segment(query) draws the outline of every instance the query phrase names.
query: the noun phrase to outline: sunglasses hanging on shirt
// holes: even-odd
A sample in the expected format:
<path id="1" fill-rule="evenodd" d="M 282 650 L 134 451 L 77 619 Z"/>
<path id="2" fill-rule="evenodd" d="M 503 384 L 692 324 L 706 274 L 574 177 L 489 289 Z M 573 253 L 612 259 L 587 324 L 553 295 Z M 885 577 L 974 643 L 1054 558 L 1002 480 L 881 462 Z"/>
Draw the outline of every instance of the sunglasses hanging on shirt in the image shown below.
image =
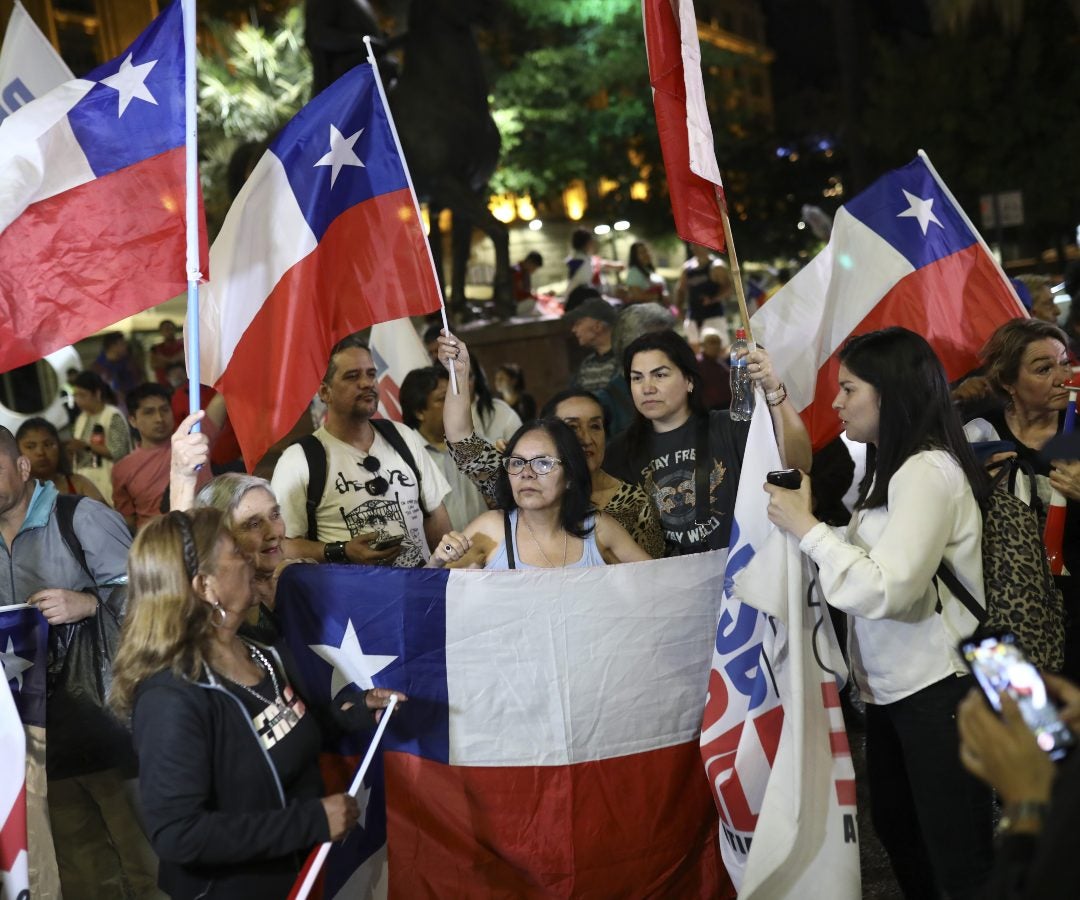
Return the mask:
<path id="1" fill-rule="evenodd" d="M 363 485 L 369 496 L 381 496 L 386 494 L 389 488 L 389 482 L 383 476 L 377 476 Z M 374 473 L 378 471 L 381 467 L 380 461 L 372 455 L 368 455 L 361 463 L 362 467 L 369 472 Z"/>

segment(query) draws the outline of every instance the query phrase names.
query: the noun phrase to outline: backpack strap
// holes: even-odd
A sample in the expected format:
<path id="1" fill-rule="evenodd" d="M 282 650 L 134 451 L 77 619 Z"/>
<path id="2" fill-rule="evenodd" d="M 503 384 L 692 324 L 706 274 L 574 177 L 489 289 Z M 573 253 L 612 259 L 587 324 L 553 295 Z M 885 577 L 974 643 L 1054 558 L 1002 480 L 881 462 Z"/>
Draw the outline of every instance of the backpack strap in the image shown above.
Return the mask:
<path id="1" fill-rule="evenodd" d="M 424 503 L 422 491 L 422 480 L 418 466 L 412 453 L 393 421 L 386 419 L 371 419 L 370 422 L 373 427 L 405 462 L 415 475 L 419 503 L 424 518 L 428 517 L 429 513 Z"/>
<path id="2" fill-rule="evenodd" d="M 317 511 L 321 501 L 327 478 L 327 457 L 325 448 L 314 434 L 303 435 L 297 442 L 303 451 L 308 465 L 308 479 L 306 503 L 307 523 L 307 540 L 317 541 Z"/>
<path id="3" fill-rule="evenodd" d="M 510 512 L 504 512 L 504 527 L 505 541 L 508 569 L 516 569 L 513 540 L 513 533 L 511 523 Z"/>
<path id="4" fill-rule="evenodd" d="M 939 580 L 945 583 L 953 595 L 981 625 L 988 618 L 988 610 L 980 605 L 969 591 L 965 588 L 956 575 L 942 559 L 935 573 L 935 581 Z M 940 589 L 936 612 L 941 613 Z"/>
<path id="5" fill-rule="evenodd" d="M 96 580 L 88 565 L 84 550 L 74 528 L 74 517 L 76 508 L 83 497 L 77 494 L 58 494 L 55 506 L 55 515 L 60 534 L 67 548 L 83 570 L 89 575 L 92 581 Z"/>

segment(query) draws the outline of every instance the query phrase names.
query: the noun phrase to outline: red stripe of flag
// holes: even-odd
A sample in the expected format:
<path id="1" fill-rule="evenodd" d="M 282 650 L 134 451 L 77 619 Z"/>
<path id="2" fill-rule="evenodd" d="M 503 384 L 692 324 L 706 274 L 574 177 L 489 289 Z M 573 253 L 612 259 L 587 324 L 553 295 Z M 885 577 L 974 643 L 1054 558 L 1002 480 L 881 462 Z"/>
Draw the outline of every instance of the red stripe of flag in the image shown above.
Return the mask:
<path id="1" fill-rule="evenodd" d="M 326 369 L 328 351 L 341 337 L 379 322 L 438 310 L 438 295 L 433 289 L 422 228 L 417 225 L 411 195 L 406 188 L 370 199 L 348 209 L 332 222 L 316 249 L 282 276 L 238 343 L 216 387 L 228 397 L 242 397 L 244 402 L 230 405 L 230 416 L 250 470 L 278 438 L 288 432 L 305 410 Z M 287 360 L 288 365 L 272 363 Z"/>
<path id="2" fill-rule="evenodd" d="M 186 290 L 184 194 L 185 186 L 183 146 L 150 158 L 31 205 L 0 234 L 0 356 L 0 368 L 5 371 L 30 362 Z M 205 233 L 200 251 L 204 276 L 207 271 Z"/>
<path id="3" fill-rule="evenodd" d="M 923 267 L 899 281 L 869 312 L 851 332 L 857 335 L 892 326 L 901 326 L 926 337 L 941 360 L 950 381 L 960 378 L 978 366 L 977 348 L 981 347 L 1003 321 L 998 304 L 987 304 L 984 300 L 1001 294 L 1001 276 L 993 261 L 977 243 L 967 248 Z M 801 412 L 815 449 L 821 449 L 841 433 L 840 421 L 830 405 L 837 394 L 840 346 L 818 370 L 813 403 Z M 947 335 L 962 335 L 968 340 L 965 347 L 949 339 Z"/>
<path id="4" fill-rule="evenodd" d="M 734 898 L 734 892 L 723 868 L 716 838 L 718 822 L 695 744 L 684 744 L 644 753 L 568 766 L 532 767 L 453 767 L 395 751 L 385 755 L 391 897 L 462 896 L 462 887 L 471 885 L 484 895 L 521 898 L 584 897 L 640 897 L 658 895 L 683 898 Z M 568 832 L 567 822 L 581 823 Z"/>
<path id="5" fill-rule="evenodd" d="M 690 167 L 690 160 L 684 63 L 679 25 L 672 4 L 678 0 L 644 0 L 643 9 L 650 79 L 653 90 L 654 109 L 677 234 L 685 240 L 723 251 L 725 244 L 716 185 L 693 172 Z"/>

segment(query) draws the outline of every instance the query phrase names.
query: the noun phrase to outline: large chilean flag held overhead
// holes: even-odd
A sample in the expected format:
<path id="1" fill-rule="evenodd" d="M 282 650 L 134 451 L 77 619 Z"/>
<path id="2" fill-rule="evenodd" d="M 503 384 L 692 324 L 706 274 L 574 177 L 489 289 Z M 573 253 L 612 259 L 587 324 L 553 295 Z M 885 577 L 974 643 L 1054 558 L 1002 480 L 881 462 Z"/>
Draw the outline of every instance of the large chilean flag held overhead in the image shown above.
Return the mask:
<path id="1" fill-rule="evenodd" d="M 972 224 L 922 152 L 914 161 L 883 176 L 837 211 L 829 244 L 751 319 L 755 337 L 769 352 L 808 428 L 816 450 L 840 434 L 840 422 L 831 407 L 838 385 L 839 351 L 847 337 L 890 326 L 902 326 L 925 336 L 940 358 L 951 381 L 978 366 L 978 351 L 998 326 L 1009 319 L 1027 315 L 1008 280 Z"/>
<path id="2" fill-rule="evenodd" d="M 14 112 L 0 123 L 0 371 L 23 365 L 185 290 L 184 59 L 180 2 L 176 2 L 163 12 L 123 54 L 82 78 L 70 81 Z"/>
<path id="3" fill-rule="evenodd" d="M 434 311 L 441 306 L 425 237 L 401 153 L 372 66 L 365 63 L 347 73 L 313 100 L 292 119 L 259 162 L 231 208 L 210 255 L 213 276 L 200 307 L 202 382 L 218 387 L 230 402 L 228 410 L 249 468 L 293 426 L 310 401 L 326 368 L 330 349 L 342 337 L 376 323 Z"/>

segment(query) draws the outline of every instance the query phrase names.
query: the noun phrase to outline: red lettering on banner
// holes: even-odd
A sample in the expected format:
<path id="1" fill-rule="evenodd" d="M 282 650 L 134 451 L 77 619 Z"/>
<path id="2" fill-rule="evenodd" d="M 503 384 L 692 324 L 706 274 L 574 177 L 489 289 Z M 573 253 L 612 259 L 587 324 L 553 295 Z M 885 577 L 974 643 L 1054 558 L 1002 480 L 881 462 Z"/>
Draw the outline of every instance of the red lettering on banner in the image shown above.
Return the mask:
<path id="1" fill-rule="evenodd" d="M 713 668 L 710 673 L 706 702 L 703 717 L 702 731 L 706 732 L 714 725 L 718 723 L 728 708 L 728 694 L 725 682 L 720 672 Z M 705 751 L 703 747 L 703 756 Z"/>
<path id="2" fill-rule="evenodd" d="M 856 806 L 856 783 L 854 779 L 837 779 L 835 784 L 837 799 L 840 806 Z"/>
<path id="3" fill-rule="evenodd" d="M 780 739 L 784 717 L 783 706 L 777 706 L 772 709 L 753 719 L 753 724 L 757 733 L 770 768 L 773 766 Z"/>
<path id="4" fill-rule="evenodd" d="M 832 731 L 829 736 L 831 752 L 834 757 L 845 756 L 851 756 L 850 747 L 846 731 Z"/>

